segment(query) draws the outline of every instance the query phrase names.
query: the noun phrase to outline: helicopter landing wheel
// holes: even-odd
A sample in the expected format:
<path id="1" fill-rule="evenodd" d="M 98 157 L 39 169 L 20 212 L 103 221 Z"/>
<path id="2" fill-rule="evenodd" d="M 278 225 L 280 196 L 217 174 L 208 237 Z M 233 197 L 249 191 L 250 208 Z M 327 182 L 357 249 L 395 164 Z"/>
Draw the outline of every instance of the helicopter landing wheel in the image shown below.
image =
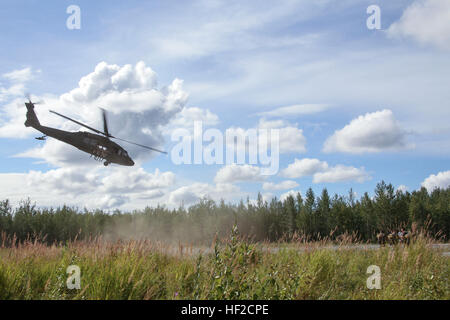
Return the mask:
<path id="1" fill-rule="evenodd" d="M 107 162 L 106 160 L 104 163 L 104 166 L 108 166 L 109 164 L 108 160 Z"/>

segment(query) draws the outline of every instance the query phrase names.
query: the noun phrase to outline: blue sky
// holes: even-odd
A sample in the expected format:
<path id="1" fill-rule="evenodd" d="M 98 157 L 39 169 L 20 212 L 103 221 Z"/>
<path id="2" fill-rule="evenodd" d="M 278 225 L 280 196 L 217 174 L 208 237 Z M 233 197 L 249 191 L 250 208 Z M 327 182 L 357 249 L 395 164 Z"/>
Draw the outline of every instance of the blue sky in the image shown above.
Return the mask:
<path id="1" fill-rule="evenodd" d="M 158 204 L 177 206 L 181 202 L 188 204 L 203 196 L 234 201 L 248 197 L 254 199 L 259 190 L 268 198 L 298 191 L 304 194 L 310 186 L 318 193 L 325 187 L 332 193 L 346 194 L 351 187 L 360 196 L 365 190 L 371 194 L 377 182 L 384 180 L 412 191 L 423 185 L 430 189 L 449 186 L 450 114 L 450 6 L 447 0 L 413 0 L 385 1 L 376 0 L 316 1 L 197 1 L 94 1 L 3 1 L 0 13 L 1 47 L 0 56 L 0 194 L 16 203 L 28 197 L 45 206 L 65 203 L 80 206 L 129 209 Z M 76 149 L 56 141 L 41 142 L 34 139 L 39 133 L 23 126 L 25 115 L 24 96 L 27 91 L 46 102 L 36 109 L 42 123 L 69 130 L 80 128 L 48 114 L 47 109 L 53 109 L 101 128 L 97 106 L 102 103 L 110 114 L 110 130 L 124 138 L 164 148 L 170 152 L 176 142 L 170 140 L 172 130 L 182 127 L 191 132 L 194 120 L 202 120 L 205 127 L 220 129 L 268 127 L 280 129 L 281 135 L 280 169 L 277 175 L 261 177 L 258 165 L 233 166 L 173 164 L 170 156 L 156 155 L 124 145 L 138 162 L 134 168 L 104 167 Z M 81 30 L 68 30 L 66 8 L 74 3 L 81 9 Z M 379 5 L 381 16 L 381 30 L 369 30 L 366 25 L 367 6 Z"/>

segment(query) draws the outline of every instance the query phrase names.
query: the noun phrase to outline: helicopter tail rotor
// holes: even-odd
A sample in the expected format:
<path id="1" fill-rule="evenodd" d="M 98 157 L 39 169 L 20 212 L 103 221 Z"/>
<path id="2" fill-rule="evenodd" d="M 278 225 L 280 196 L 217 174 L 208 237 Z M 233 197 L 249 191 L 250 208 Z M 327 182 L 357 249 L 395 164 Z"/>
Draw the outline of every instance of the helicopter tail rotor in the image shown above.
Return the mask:
<path id="1" fill-rule="evenodd" d="M 32 127 L 36 128 L 40 126 L 40 123 L 35 113 L 34 109 L 34 105 L 31 101 L 27 103 L 25 103 L 26 109 L 27 107 L 26 120 L 24 124 L 27 127 Z"/>
<path id="2" fill-rule="evenodd" d="M 25 93 L 25 97 L 29 102 L 30 103 L 34 105 L 43 104 L 45 104 L 45 101 L 41 100 L 34 102 L 32 102 L 31 98 L 31 94 L 29 93 Z"/>

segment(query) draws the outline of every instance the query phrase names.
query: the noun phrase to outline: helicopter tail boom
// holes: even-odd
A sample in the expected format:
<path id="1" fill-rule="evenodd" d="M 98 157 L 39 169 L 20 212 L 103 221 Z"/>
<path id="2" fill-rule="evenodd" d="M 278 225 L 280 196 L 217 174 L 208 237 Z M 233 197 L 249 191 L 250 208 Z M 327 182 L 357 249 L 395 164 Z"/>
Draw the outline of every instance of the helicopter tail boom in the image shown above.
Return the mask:
<path id="1" fill-rule="evenodd" d="M 26 107 L 27 107 L 27 111 L 25 125 L 27 127 L 32 127 L 37 128 L 35 127 L 40 127 L 40 123 L 34 111 L 34 104 L 31 102 L 27 102 L 29 103 L 25 103 Z"/>

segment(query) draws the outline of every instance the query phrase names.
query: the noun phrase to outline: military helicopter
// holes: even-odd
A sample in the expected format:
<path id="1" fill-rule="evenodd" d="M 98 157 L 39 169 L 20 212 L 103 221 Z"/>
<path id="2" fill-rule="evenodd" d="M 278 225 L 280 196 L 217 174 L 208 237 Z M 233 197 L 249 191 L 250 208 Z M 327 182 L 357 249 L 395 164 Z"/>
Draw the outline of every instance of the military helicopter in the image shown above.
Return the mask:
<path id="1" fill-rule="evenodd" d="M 115 139 L 142 147 L 154 151 L 167 154 L 167 152 L 112 136 L 108 130 L 107 119 L 105 110 L 101 108 L 103 118 L 104 130 L 103 132 L 51 110 L 50 112 L 95 132 L 96 134 L 82 131 L 74 132 L 70 132 L 41 125 L 34 111 L 34 104 L 29 97 L 29 102 L 24 102 L 27 109 L 25 127 L 31 127 L 43 133 L 44 135 L 35 139 L 44 140 L 48 137 L 52 137 L 75 147 L 94 156 L 94 160 L 102 161 L 106 167 L 111 163 L 127 166 L 133 166 L 134 162 L 128 154 L 126 150 L 110 139 Z"/>

